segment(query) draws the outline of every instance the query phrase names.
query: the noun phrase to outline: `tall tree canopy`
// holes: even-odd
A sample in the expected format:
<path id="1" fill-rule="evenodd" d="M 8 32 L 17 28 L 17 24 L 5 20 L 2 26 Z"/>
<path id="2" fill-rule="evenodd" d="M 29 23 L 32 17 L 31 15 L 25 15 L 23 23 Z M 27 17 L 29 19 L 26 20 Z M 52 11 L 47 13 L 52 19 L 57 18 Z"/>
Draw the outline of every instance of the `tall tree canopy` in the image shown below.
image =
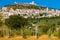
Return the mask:
<path id="1" fill-rule="evenodd" d="M 26 20 L 25 18 L 18 15 L 11 15 L 10 17 L 5 20 L 5 23 L 8 27 L 16 29 L 21 28 L 28 24 L 27 18 Z"/>

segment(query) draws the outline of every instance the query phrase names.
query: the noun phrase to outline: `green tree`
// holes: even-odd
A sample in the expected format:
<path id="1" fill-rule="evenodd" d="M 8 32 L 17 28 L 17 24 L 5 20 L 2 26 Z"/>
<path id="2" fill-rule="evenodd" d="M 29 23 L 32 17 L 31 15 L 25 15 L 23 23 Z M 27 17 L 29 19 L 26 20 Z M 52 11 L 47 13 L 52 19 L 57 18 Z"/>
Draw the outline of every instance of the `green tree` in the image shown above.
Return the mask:
<path id="1" fill-rule="evenodd" d="M 23 33 L 24 29 L 22 29 L 28 25 L 28 23 L 27 19 L 24 18 L 24 17 L 17 15 L 12 15 L 10 16 L 8 17 L 10 18 L 5 19 L 5 23 L 8 27 L 9 28 L 13 30 L 16 29 L 16 30 L 21 29 L 21 31 L 20 31 L 22 34 L 23 37 Z"/>
<path id="2" fill-rule="evenodd" d="M 16 29 L 21 28 L 28 24 L 28 23 L 26 19 L 20 16 L 16 15 L 12 15 L 7 19 L 6 18 L 5 23 L 9 28 Z"/>
<path id="3" fill-rule="evenodd" d="M 59 29 L 54 31 L 54 35 L 58 37 L 59 39 L 60 37 L 60 28 L 57 28 Z"/>

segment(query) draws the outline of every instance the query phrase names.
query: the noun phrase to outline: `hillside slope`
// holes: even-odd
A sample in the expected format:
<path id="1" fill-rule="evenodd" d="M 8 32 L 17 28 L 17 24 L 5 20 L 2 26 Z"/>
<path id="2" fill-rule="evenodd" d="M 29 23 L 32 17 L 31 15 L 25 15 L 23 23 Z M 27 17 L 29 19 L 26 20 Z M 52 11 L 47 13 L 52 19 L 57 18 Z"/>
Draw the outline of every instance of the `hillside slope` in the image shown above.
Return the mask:
<path id="1" fill-rule="evenodd" d="M 46 7 L 34 5 L 32 4 L 12 4 L 8 5 L 5 5 L 5 7 L 16 9 L 45 9 Z"/>

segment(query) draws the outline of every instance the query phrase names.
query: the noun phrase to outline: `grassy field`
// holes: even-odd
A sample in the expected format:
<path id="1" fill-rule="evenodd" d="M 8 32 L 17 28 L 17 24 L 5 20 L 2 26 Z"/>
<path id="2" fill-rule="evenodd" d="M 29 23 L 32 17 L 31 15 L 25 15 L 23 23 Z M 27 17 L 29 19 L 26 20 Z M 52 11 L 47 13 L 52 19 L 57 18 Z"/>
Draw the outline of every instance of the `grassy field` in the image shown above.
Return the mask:
<path id="1" fill-rule="evenodd" d="M 17 36 L 9 38 L 5 37 L 2 38 L 1 36 L 0 40 L 36 40 L 36 36 L 29 36 L 25 39 L 21 36 Z M 40 40 L 49 40 L 48 37 L 48 35 L 42 35 L 37 39 Z M 58 38 L 54 36 L 53 37 L 52 35 L 51 40 L 60 40 L 60 38 Z"/>

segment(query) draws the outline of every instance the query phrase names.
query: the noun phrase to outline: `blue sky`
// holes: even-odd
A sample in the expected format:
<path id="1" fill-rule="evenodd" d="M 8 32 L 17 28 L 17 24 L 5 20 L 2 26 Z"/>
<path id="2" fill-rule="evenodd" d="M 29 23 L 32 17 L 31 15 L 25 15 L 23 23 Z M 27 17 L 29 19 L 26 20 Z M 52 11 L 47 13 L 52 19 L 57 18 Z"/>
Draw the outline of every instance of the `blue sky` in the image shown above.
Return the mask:
<path id="1" fill-rule="evenodd" d="M 41 6 L 46 6 L 47 7 L 60 9 L 60 0 L 34 0 L 36 4 L 40 5 Z M 0 0 L 0 7 L 1 7 L 8 4 L 13 4 L 14 2 L 25 3 L 29 3 L 33 1 L 31 0 Z"/>

